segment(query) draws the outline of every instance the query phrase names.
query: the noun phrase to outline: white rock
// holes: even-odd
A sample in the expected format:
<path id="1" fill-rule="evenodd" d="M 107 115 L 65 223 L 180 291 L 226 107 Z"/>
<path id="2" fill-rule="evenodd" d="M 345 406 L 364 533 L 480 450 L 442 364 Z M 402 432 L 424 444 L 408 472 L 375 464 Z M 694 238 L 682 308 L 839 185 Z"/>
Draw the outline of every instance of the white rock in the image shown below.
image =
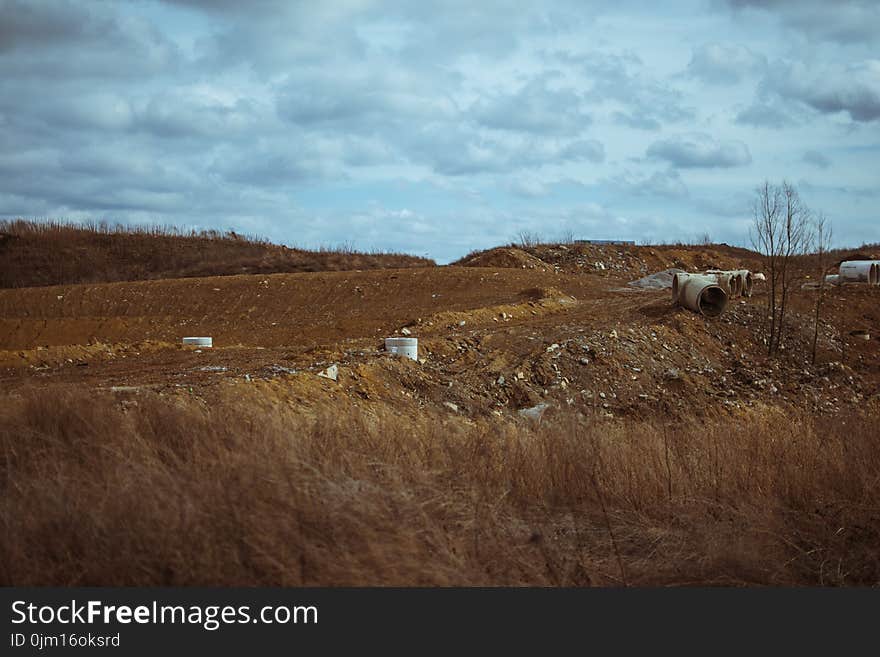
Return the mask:
<path id="1" fill-rule="evenodd" d="M 335 364 L 331 365 L 323 371 L 318 373 L 319 377 L 330 379 L 337 382 L 338 376 L 338 366 Z"/>
<path id="2" fill-rule="evenodd" d="M 518 413 L 523 416 L 537 421 L 541 419 L 545 411 L 549 408 L 549 404 L 542 402 L 532 407 L 518 410 Z"/>

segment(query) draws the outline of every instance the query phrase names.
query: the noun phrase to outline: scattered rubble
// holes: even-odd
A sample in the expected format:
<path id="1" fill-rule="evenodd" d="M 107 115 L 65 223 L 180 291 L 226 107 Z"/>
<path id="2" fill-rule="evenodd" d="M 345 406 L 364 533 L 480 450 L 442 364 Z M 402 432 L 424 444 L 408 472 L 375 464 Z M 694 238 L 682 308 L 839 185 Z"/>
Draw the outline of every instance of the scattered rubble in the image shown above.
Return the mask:
<path id="1" fill-rule="evenodd" d="M 659 272 L 650 274 L 639 279 L 629 282 L 628 285 L 635 287 L 647 289 L 672 289 L 673 278 L 676 273 L 686 273 L 684 270 L 676 268 L 670 268 Z"/>

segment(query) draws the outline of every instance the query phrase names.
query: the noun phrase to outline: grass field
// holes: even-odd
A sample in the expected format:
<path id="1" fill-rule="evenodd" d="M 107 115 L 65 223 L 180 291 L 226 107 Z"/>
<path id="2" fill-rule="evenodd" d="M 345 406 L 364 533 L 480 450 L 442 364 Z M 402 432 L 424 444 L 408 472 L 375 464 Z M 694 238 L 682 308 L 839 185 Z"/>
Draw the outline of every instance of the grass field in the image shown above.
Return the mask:
<path id="1" fill-rule="evenodd" d="M 859 416 L 822 421 L 768 409 L 675 425 L 634 421 L 599 421 L 570 413 L 536 428 L 525 423 L 363 411 L 353 405 L 327 406 L 308 417 L 289 405 L 269 404 L 258 395 L 238 392 L 214 407 L 180 397 L 141 396 L 133 403 L 71 387 L 49 387 L 6 396 L 0 409 L 3 460 L 0 511 L 4 526 L 0 557 L 4 585 L 393 585 L 826 585 L 875 584 L 880 578 L 880 442 L 875 417 Z"/>

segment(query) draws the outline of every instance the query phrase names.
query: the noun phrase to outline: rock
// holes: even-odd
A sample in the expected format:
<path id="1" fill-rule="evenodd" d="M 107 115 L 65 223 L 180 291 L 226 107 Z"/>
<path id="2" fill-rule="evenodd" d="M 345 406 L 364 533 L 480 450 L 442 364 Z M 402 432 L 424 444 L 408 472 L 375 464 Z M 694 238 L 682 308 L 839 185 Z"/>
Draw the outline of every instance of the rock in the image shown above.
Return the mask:
<path id="1" fill-rule="evenodd" d="M 517 412 L 522 416 L 537 421 L 541 420 L 544 413 L 549 407 L 549 404 L 542 402 L 532 407 L 521 409 Z"/>
<path id="2" fill-rule="evenodd" d="M 321 372 L 317 373 L 319 377 L 326 378 L 337 382 L 338 376 L 338 367 L 335 363 Z"/>
<path id="3" fill-rule="evenodd" d="M 503 375 L 499 375 L 498 380 L 497 378 L 496 382 L 499 386 L 503 386 L 504 385 L 506 381 L 504 376 Z"/>
<path id="4" fill-rule="evenodd" d="M 552 344 L 546 348 L 546 352 L 552 352 L 558 349 L 559 349 L 559 344 L 555 343 Z"/>
<path id="5" fill-rule="evenodd" d="M 462 320 L 458 322 L 458 326 L 462 327 L 466 325 L 466 321 L 464 320 Z"/>
<path id="6" fill-rule="evenodd" d="M 405 336 L 407 336 L 411 335 L 411 331 L 408 328 L 404 327 L 400 329 L 400 333 Z"/>
<path id="7" fill-rule="evenodd" d="M 681 376 L 679 370 L 675 368 L 670 368 L 665 371 L 663 376 L 667 380 L 680 380 Z"/>
<path id="8" fill-rule="evenodd" d="M 609 335 L 612 339 L 616 339 L 618 338 L 618 334 L 616 330 L 612 330 Z"/>
<path id="9" fill-rule="evenodd" d="M 589 359 L 584 357 L 579 359 L 579 363 L 583 365 L 587 365 L 591 362 L 590 361 Z"/>
<path id="10" fill-rule="evenodd" d="M 444 402 L 444 407 L 445 406 L 454 412 L 459 412 L 459 408 L 458 407 L 455 403 L 449 401 L 445 401 L 447 402 Z"/>

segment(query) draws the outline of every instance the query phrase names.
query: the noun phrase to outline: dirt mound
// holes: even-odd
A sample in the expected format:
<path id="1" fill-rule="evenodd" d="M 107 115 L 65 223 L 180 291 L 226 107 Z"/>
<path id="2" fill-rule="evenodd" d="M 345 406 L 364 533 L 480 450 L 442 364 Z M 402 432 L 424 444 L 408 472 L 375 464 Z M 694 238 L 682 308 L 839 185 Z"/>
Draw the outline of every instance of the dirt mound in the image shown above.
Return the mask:
<path id="1" fill-rule="evenodd" d="M 515 247 L 498 247 L 491 250 L 474 253 L 452 264 L 460 266 L 477 267 L 530 269 L 544 271 L 552 271 L 553 267 L 539 258 Z"/>
<path id="2" fill-rule="evenodd" d="M 839 267 L 843 262 L 854 261 L 858 261 L 875 260 L 880 259 L 876 252 L 872 253 L 861 251 L 854 253 L 849 253 L 846 255 L 836 260 L 835 266 Z"/>
<path id="3" fill-rule="evenodd" d="M 761 270 L 761 261 L 757 253 L 724 244 L 712 245 L 668 245 L 648 246 L 576 243 L 563 244 L 543 244 L 522 248 L 511 245 L 474 253 L 453 264 L 462 266 L 518 268 L 595 275 L 627 281 L 672 268 L 693 272 L 711 269 L 740 269 Z"/>
<path id="4" fill-rule="evenodd" d="M 0 288 L 31 287 L 78 283 L 90 283 L 231 275 L 378 269 L 433 266 L 433 260 L 401 254 L 370 254 L 355 252 L 346 247 L 316 251 L 289 248 L 230 232 L 179 233 L 172 229 L 97 225 L 84 226 L 55 223 L 14 222 L 0 222 Z"/>
<path id="5" fill-rule="evenodd" d="M 623 276 L 644 276 L 650 273 L 672 268 L 688 271 L 703 271 L 707 269 L 758 268 L 759 262 L 755 254 L 746 250 L 724 245 L 699 246 L 679 245 L 645 246 L 590 244 L 574 244 L 540 245 L 529 249 L 529 253 L 560 270 L 588 272 L 610 277 Z"/>
<path id="6" fill-rule="evenodd" d="M 676 273 L 684 273 L 684 270 L 676 268 L 670 268 L 654 274 L 650 274 L 639 279 L 628 283 L 629 286 L 646 289 L 668 289 L 672 288 L 673 278 Z"/>

